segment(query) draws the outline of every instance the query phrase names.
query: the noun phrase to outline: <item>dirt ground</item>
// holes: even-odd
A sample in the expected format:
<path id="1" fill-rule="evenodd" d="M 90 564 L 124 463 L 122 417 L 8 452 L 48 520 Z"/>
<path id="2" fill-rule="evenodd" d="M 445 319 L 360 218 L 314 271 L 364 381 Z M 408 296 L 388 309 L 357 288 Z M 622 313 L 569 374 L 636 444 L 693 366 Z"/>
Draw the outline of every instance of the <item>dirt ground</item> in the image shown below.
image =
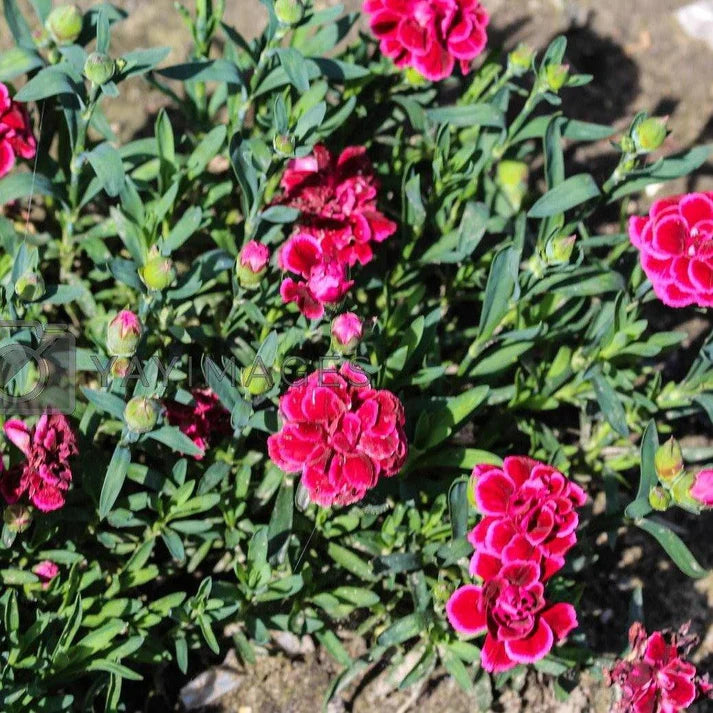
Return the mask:
<path id="1" fill-rule="evenodd" d="M 645 109 L 656 115 L 670 115 L 673 132 L 665 148 L 671 152 L 692 144 L 713 141 L 713 50 L 703 42 L 688 38 L 673 14 L 689 0 L 482 0 L 492 16 L 491 44 L 511 48 L 521 40 L 541 50 L 555 35 L 565 32 L 570 40 L 568 60 L 577 70 L 595 75 L 593 84 L 565 107 L 569 115 L 625 127 L 637 111 Z M 595 637 L 613 620 L 618 630 L 633 589 L 643 583 L 649 626 L 672 626 L 689 617 L 704 640 L 696 657 L 703 670 L 713 669 L 713 575 L 694 584 L 660 557 L 655 543 L 631 533 L 612 554 L 610 563 L 599 563 L 600 574 L 586 595 L 583 609 L 592 612 L 582 626 Z M 531 672 L 520 690 L 506 693 L 491 708 L 484 690 L 467 697 L 448 676 L 435 677 L 425 688 L 387 695 L 384 677 L 377 675 L 348 691 L 332 710 L 365 713 L 375 709 L 405 713 L 411 709 L 431 713 L 490 710 L 494 713 L 607 713 L 611 694 L 594 680 L 583 680 L 564 704 L 556 701 L 551 684 Z M 319 649 L 293 658 L 285 654 L 261 657 L 253 668 L 235 670 L 240 685 L 213 710 L 223 713 L 317 713 L 325 691 L 339 667 Z M 173 47 L 167 63 L 182 61 L 188 52 L 189 36 L 170 0 L 112 0 L 130 12 L 130 18 L 115 30 L 113 52 L 160 45 Z M 131 81 L 124 96 L 110 102 L 108 113 L 116 132 L 126 138 L 141 128 L 148 114 L 156 113 L 165 99 L 139 79 Z M 265 8 L 256 0 L 227 0 L 226 21 L 250 37 L 259 31 L 265 19 Z M 681 521 L 682 533 L 705 565 L 713 568 L 713 553 L 709 545 L 713 518 L 694 521 L 690 518 Z M 696 185 L 713 191 L 713 165 L 706 167 L 696 180 Z M 346 0 L 347 9 L 357 9 L 361 0 Z M 7 44 L 7 29 L 0 28 L 0 45 Z M 698 704 L 697 713 L 713 710 L 710 704 Z M 92 3 L 79 1 L 84 8 Z"/>

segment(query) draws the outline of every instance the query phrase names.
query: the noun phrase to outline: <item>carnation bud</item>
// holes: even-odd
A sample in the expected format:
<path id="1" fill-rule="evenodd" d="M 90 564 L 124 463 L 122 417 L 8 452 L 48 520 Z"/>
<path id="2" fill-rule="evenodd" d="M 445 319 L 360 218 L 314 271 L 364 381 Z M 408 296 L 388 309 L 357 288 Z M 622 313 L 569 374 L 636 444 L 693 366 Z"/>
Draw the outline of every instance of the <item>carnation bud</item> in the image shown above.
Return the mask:
<path id="1" fill-rule="evenodd" d="M 256 241 L 249 241 L 243 248 L 239 254 L 236 267 L 239 284 L 246 289 L 253 289 L 257 288 L 266 272 L 270 255 L 269 250 L 266 246 Z"/>
<path id="2" fill-rule="evenodd" d="M 254 364 L 241 370 L 241 385 L 251 396 L 261 396 L 271 390 L 274 386 L 274 379 L 265 365 L 261 361 Z"/>
<path id="3" fill-rule="evenodd" d="M 273 147 L 276 153 L 282 156 L 290 156 L 293 154 L 295 147 L 295 140 L 290 134 L 276 134 L 273 140 Z"/>
<path id="4" fill-rule="evenodd" d="M 50 13 L 45 22 L 45 27 L 55 43 L 59 45 L 65 45 L 74 43 L 81 33 L 83 22 L 83 17 L 81 12 L 75 5 L 63 5 L 56 8 Z"/>
<path id="5" fill-rule="evenodd" d="M 126 378 L 131 369 L 131 359 L 124 357 L 120 357 L 112 360 L 110 371 L 111 376 L 118 378 Z"/>
<path id="6" fill-rule="evenodd" d="M 109 81 L 113 76 L 115 72 L 115 63 L 113 59 L 104 53 L 94 52 L 88 56 L 84 66 L 84 76 L 95 85 L 102 85 Z"/>
<path id="7" fill-rule="evenodd" d="M 139 274 L 143 282 L 150 290 L 161 291 L 165 289 L 171 285 L 175 279 L 176 275 L 175 269 L 170 258 L 164 257 L 155 252 L 147 261 L 143 267 L 139 269 Z"/>
<path id="8" fill-rule="evenodd" d="M 43 277 L 38 273 L 31 271 L 21 276 L 17 281 L 15 285 L 15 292 L 18 297 L 24 301 L 31 302 L 38 300 L 45 294 L 45 285 Z"/>
<path id="9" fill-rule="evenodd" d="M 662 512 L 667 510 L 671 504 L 671 498 L 666 490 L 660 486 L 655 486 L 649 493 L 649 503 L 654 510 Z"/>
<path id="10" fill-rule="evenodd" d="M 670 483 L 682 473 L 684 468 L 683 456 L 679 443 L 672 437 L 656 451 L 654 462 L 656 475 L 662 483 Z"/>
<path id="11" fill-rule="evenodd" d="M 676 505 L 690 512 L 697 514 L 701 511 L 701 503 L 691 495 L 691 489 L 695 483 L 695 475 L 692 473 L 682 473 L 673 483 L 670 489 L 671 496 Z"/>
<path id="12" fill-rule="evenodd" d="M 523 43 L 521 43 L 508 55 L 508 60 L 510 71 L 517 76 L 522 75 L 532 67 L 532 63 L 534 59 L 535 53 L 530 47 Z"/>
<path id="13" fill-rule="evenodd" d="M 569 77 L 569 65 L 555 64 L 551 64 L 546 67 L 545 72 L 545 79 L 547 86 L 551 91 L 556 92 L 564 87 Z"/>
<path id="14" fill-rule="evenodd" d="M 649 153 L 656 150 L 662 146 L 668 134 L 667 123 L 669 117 L 659 118 L 651 117 L 641 122 L 633 131 L 633 139 L 636 149 L 641 153 Z"/>
<path id="15" fill-rule="evenodd" d="M 281 24 L 289 26 L 297 25 L 303 19 L 305 11 L 303 0 L 276 0 L 274 6 L 276 16 Z"/>
<path id="16" fill-rule="evenodd" d="M 158 420 L 159 410 L 158 402 L 154 399 L 148 397 L 140 396 L 131 399 L 127 404 L 124 411 L 124 419 L 129 429 L 135 433 L 141 434 L 149 432 L 154 429 Z"/>
<path id="17" fill-rule="evenodd" d="M 529 171 L 527 164 L 519 161 L 507 160 L 502 160 L 497 167 L 497 181 L 513 207 L 518 210 L 521 206 L 527 190 Z"/>
<path id="18" fill-rule="evenodd" d="M 107 338 L 106 340 L 107 350 L 110 355 L 122 357 L 130 357 L 136 352 L 143 330 L 143 326 L 137 315 L 128 310 L 122 310 L 109 324 L 107 328 Z"/>
<path id="19" fill-rule="evenodd" d="M 3 517 L 4 523 L 9 530 L 14 533 L 21 533 L 28 529 L 32 520 L 32 510 L 27 506 L 19 504 L 14 504 L 6 507 L 3 513 Z"/>
<path id="20" fill-rule="evenodd" d="M 347 312 L 340 315 L 334 319 L 331 326 L 332 346 L 339 353 L 345 355 L 352 354 L 361 340 L 363 335 L 363 324 L 361 319 L 354 313 Z"/>
<path id="21" fill-rule="evenodd" d="M 570 262 L 576 241 L 576 234 L 569 236 L 557 236 L 549 240 L 546 246 L 545 251 L 548 264 L 561 264 Z"/>

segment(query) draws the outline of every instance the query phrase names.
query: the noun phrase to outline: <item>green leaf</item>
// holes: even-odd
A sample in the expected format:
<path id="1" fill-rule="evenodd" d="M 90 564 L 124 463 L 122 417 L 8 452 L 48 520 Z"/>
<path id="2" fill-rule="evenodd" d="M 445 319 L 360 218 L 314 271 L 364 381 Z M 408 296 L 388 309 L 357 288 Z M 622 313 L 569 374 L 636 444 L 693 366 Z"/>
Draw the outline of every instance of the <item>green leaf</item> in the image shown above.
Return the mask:
<path id="1" fill-rule="evenodd" d="M 691 578 L 700 579 L 707 576 L 709 572 L 701 566 L 684 543 L 667 525 L 656 520 L 648 519 L 636 520 L 636 525 L 654 537 L 682 572 Z"/>
<path id="2" fill-rule="evenodd" d="M 652 418 L 647 425 L 641 440 L 640 455 L 640 479 L 636 498 L 627 508 L 625 514 L 629 517 L 643 517 L 652 511 L 649 502 L 649 493 L 658 481 L 655 469 L 655 454 L 659 447 L 659 440 L 655 422 Z"/>
<path id="3" fill-rule="evenodd" d="M 237 66 L 232 62 L 226 59 L 214 59 L 216 60 L 198 61 L 176 65 L 160 69 L 157 73 L 170 79 L 174 79 L 186 82 L 222 82 L 242 86 L 244 82 Z"/>
<path id="4" fill-rule="evenodd" d="M 39 67 L 43 66 L 44 62 L 37 52 L 20 46 L 16 46 L 0 54 L 0 81 L 5 82 L 12 80 L 21 75 L 29 72 Z"/>
<path id="5" fill-rule="evenodd" d="M 626 412 L 622 403 L 618 395 L 608 380 L 601 372 L 599 368 L 595 368 L 589 376 L 599 405 L 605 418 L 616 432 L 625 437 L 628 437 L 629 433 L 626 417 Z"/>
<path id="6" fill-rule="evenodd" d="M 31 31 L 15 0 L 3 0 L 3 11 L 6 21 L 17 44 L 23 47 L 30 48 L 34 48 L 34 43 Z"/>
<path id="7" fill-rule="evenodd" d="M 420 635 L 423 625 L 422 617 L 418 614 L 414 613 L 397 620 L 392 624 L 379 636 L 377 641 L 380 646 L 393 646 L 404 642 Z"/>
<path id="8" fill-rule="evenodd" d="M 454 106 L 431 109 L 426 112 L 428 118 L 432 121 L 439 124 L 448 124 L 455 127 L 462 127 L 485 126 L 499 128 L 504 127 L 505 121 L 503 113 L 492 104 L 476 104 L 467 106 Z"/>
<path id="9" fill-rule="evenodd" d="M 425 451 L 430 450 L 448 438 L 485 400 L 489 392 L 489 385 L 480 385 L 455 397 L 449 398 L 444 406 L 428 415 L 429 425 L 428 433 L 424 441 L 416 444 L 419 450 Z"/>
<path id="10" fill-rule="evenodd" d="M 201 208 L 197 206 L 191 206 L 183 215 L 179 221 L 173 228 L 163 242 L 162 251 L 163 255 L 170 255 L 173 251 L 177 249 L 197 231 L 201 223 L 203 214 Z"/>
<path id="11" fill-rule="evenodd" d="M 365 581 L 375 581 L 375 576 L 370 565 L 352 551 L 333 542 L 330 542 L 327 548 L 327 555 L 333 559 L 336 563 L 359 579 Z"/>
<path id="12" fill-rule="evenodd" d="M 130 464 L 131 456 L 130 450 L 126 447 L 121 445 L 117 445 L 107 470 L 100 495 L 99 510 L 100 519 L 104 519 L 111 510 L 122 488 Z"/>
<path id="13" fill-rule="evenodd" d="M 82 392 L 87 399 L 96 407 L 100 410 L 113 416 L 119 420 L 123 421 L 123 415 L 126 404 L 119 396 L 105 391 L 92 390 L 87 387 L 82 387 Z"/>
<path id="14" fill-rule="evenodd" d="M 19 102 L 37 101 L 49 97 L 64 94 L 82 96 L 83 90 L 79 83 L 60 68 L 55 66 L 50 66 L 41 70 L 26 84 L 20 90 L 14 97 Z"/>
<path id="15" fill-rule="evenodd" d="M 200 175 L 209 163 L 219 152 L 225 141 L 227 133 L 227 127 L 224 125 L 219 125 L 212 129 L 201 141 L 189 157 L 186 164 L 187 171 L 190 178 L 194 178 Z"/>
<path id="16" fill-rule="evenodd" d="M 51 196 L 61 199 L 63 194 L 56 188 L 48 178 L 40 174 L 14 172 L 0 179 L 0 205 L 5 205 L 13 201 L 33 195 Z"/>
<path id="17" fill-rule="evenodd" d="M 528 214 L 532 218 L 545 218 L 563 213 L 600 195 L 600 190 L 591 174 L 580 174 L 571 177 L 546 193 L 533 205 Z"/>
<path id="18" fill-rule="evenodd" d="M 277 51 L 281 64 L 285 71 L 291 83 L 299 92 L 305 92 L 309 90 L 309 77 L 304 57 L 299 51 L 293 48 L 284 48 Z"/>
<path id="19" fill-rule="evenodd" d="M 270 519 L 268 529 L 268 557 L 275 557 L 280 560 L 280 554 L 285 552 L 292 530 L 294 511 L 294 482 L 290 479 L 282 484 L 278 492 L 274 507 Z"/>
<path id="20" fill-rule="evenodd" d="M 519 267 L 519 251 L 512 245 L 499 251 L 493 260 L 486 287 L 480 319 L 478 334 L 479 341 L 483 342 L 490 338 L 510 308 L 510 301 L 516 286 Z"/>
<path id="21" fill-rule="evenodd" d="M 126 64 L 123 70 L 121 71 L 120 76 L 126 78 L 131 76 L 143 74 L 153 69 L 170 54 L 171 47 L 160 47 L 156 48 L 135 50 L 127 53 L 122 57 Z"/>
<path id="22" fill-rule="evenodd" d="M 463 537 L 467 533 L 468 517 L 468 500 L 467 496 L 468 482 L 464 480 L 458 480 L 453 483 L 448 492 L 448 499 L 452 534 L 453 540 Z"/>
<path id="23" fill-rule="evenodd" d="M 158 429 L 145 434 L 145 438 L 150 438 L 166 445 L 176 452 L 193 456 L 203 456 L 204 452 L 186 435 L 180 431 L 177 427 L 165 425 Z"/>
<path id="24" fill-rule="evenodd" d="M 119 153 L 109 142 L 105 142 L 98 145 L 86 154 L 88 160 L 102 184 L 105 191 L 110 197 L 114 197 L 118 196 L 124 186 L 125 178 L 123 163 Z"/>

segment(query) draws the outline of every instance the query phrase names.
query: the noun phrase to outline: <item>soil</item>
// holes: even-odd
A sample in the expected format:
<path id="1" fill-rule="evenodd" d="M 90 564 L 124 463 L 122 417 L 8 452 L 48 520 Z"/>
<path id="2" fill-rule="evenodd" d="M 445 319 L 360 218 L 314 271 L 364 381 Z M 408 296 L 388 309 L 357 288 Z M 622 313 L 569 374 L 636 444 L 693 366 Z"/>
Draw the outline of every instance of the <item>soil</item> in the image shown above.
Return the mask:
<path id="1" fill-rule="evenodd" d="M 692 144 L 713 141 L 713 50 L 706 43 L 688 38 L 673 14 L 689 0 L 483 0 L 492 17 L 491 45 L 510 49 L 522 40 L 541 51 L 553 37 L 564 32 L 571 41 L 567 60 L 579 71 L 594 74 L 594 82 L 564 107 L 569 115 L 625 128 L 637 111 L 644 109 L 655 115 L 669 115 L 672 132 L 664 149 L 670 153 Z M 581 609 L 588 613 L 581 627 L 598 651 L 617 652 L 622 642 L 610 637 L 608 628 L 621 633 L 633 590 L 642 585 L 648 627 L 676 626 L 689 617 L 703 641 L 695 657 L 702 670 L 713 670 L 713 574 L 695 583 L 678 572 L 644 533 L 627 532 L 592 574 Z M 399 713 L 412 709 L 430 713 L 483 710 L 506 713 L 606 713 L 612 696 L 598 681 L 584 677 L 566 702 L 558 702 L 551 681 L 534 673 L 528 674 L 520 689 L 503 692 L 491 708 L 482 689 L 472 696 L 465 695 L 451 679 L 441 673 L 421 689 L 390 693 L 383 675 L 372 675 L 349 690 L 333 709 L 364 713 L 376 708 Z M 314 713 L 321 709 L 324 692 L 340 667 L 319 649 L 294 658 L 283 654 L 259 657 L 255 666 L 237 671 L 242 683 L 213 710 L 220 713 Z M 115 28 L 113 52 L 160 45 L 172 47 L 167 63 L 185 60 L 191 40 L 170 0 L 113 0 L 114 4 L 129 11 L 129 19 Z M 130 81 L 122 98 L 110 101 L 107 113 L 115 131 L 125 139 L 140 131 L 165 102 L 164 97 L 139 79 Z M 681 516 L 676 524 L 704 566 L 713 567 L 713 554 L 708 540 L 713 527 L 713 516 L 697 519 Z M 227 0 L 226 21 L 250 37 L 258 33 L 266 18 L 265 8 L 256 0 Z M 709 164 L 695 177 L 695 188 L 713 190 L 713 164 Z M 574 159 L 608 163 L 613 160 L 605 142 L 594 155 Z M 9 44 L 5 26 L 0 29 L 0 47 Z M 693 709 L 698 713 L 713 711 L 712 705 L 704 703 Z M 346 0 L 347 9 L 357 9 L 360 0 Z M 86 7 L 92 3 L 81 0 L 78 5 Z"/>

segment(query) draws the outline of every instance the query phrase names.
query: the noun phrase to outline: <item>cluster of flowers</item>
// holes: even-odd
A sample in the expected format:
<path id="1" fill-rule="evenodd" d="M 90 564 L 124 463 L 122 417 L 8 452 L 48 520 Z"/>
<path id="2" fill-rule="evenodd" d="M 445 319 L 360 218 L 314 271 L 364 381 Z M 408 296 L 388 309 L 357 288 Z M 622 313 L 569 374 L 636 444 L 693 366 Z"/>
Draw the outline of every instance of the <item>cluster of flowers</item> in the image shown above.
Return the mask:
<path id="1" fill-rule="evenodd" d="M 689 634 L 689 624 L 684 625 L 678 632 L 655 632 L 649 636 L 641 623 L 637 622 L 631 626 L 629 637 L 631 651 L 628 657 L 617 662 L 611 671 L 604 671 L 608 685 L 617 685 L 622 695 L 612 709 L 612 713 L 677 713 L 686 709 L 699 697 L 712 695 L 713 688 L 707 676 L 698 676 L 696 667 L 685 658 L 698 642 L 697 637 Z"/>
<path id="2" fill-rule="evenodd" d="M 577 510 L 587 499 L 581 488 L 552 467 L 525 457 L 507 457 L 501 468 L 490 465 L 478 465 L 473 472 L 473 488 L 477 507 L 484 517 L 470 534 L 469 539 L 475 549 L 470 568 L 471 574 L 480 578 L 483 585 L 467 584 L 452 593 L 446 607 L 447 617 L 456 631 L 469 635 L 487 633 L 480 658 L 483 668 L 494 673 L 505 671 L 521 663 L 526 664 L 540 660 L 577 626 L 576 611 L 570 603 L 549 603 L 545 597 L 545 582 L 563 566 L 566 553 L 574 546 L 579 519 Z"/>
<path id="3" fill-rule="evenodd" d="M 302 473 L 302 484 L 312 500 L 322 506 L 349 505 L 362 499 L 368 490 L 376 485 L 380 477 L 389 477 L 398 473 L 407 458 L 407 442 L 404 431 L 405 420 L 403 406 L 397 397 L 389 391 L 373 389 L 364 373 L 347 363 L 338 370 L 317 371 L 290 387 L 280 400 L 280 410 L 283 420 L 282 429 L 268 438 L 268 450 L 271 459 L 286 473 Z"/>
<path id="4" fill-rule="evenodd" d="M 65 503 L 65 495 L 72 481 L 72 473 L 68 460 L 78 453 L 76 438 L 66 417 L 60 414 L 42 414 L 35 426 L 31 427 L 17 419 L 7 421 L 4 426 L 5 433 L 9 440 L 16 445 L 25 456 L 25 461 L 5 470 L 1 460 L 0 491 L 8 504 L 17 503 L 23 495 L 27 495 L 30 503 L 43 512 L 49 512 L 61 508 Z"/>
<path id="5" fill-rule="evenodd" d="M 281 287 L 282 298 L 287 303 L 295 302 L 303 314 L 311 320 L 323 317 L 326 304 L 335 304 L 343 298 L 354 282 L 348 279 L 348 269 L 357 264 L 365 265 L 373 259 L 373 244 L 382 242 L 396 231 L 396 224 L 386 218 L 376 207 L 379 184 L 364 146 L 347 147 L 337 158 L 325 147 L 317 144 L 312 155 L 290 161 L 281 181 L 283 192 L 277 203 L 298 209 L 300 213 L 295 232 L 287 241 L 279 253 L 278 262 L 281 269 L 294 275 L 285 279 Z"/>

